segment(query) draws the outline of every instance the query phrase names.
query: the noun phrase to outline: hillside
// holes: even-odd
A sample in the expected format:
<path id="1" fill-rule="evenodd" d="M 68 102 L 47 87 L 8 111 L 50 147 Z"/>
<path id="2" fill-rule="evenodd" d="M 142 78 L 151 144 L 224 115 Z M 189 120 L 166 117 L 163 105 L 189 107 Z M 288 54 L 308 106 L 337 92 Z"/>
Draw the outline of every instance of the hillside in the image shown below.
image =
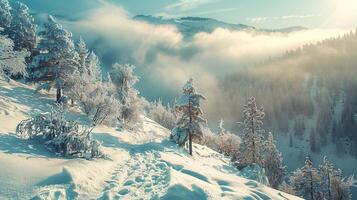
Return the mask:
<path id="1" fill-rule="evenodd" d="M 64 159 L 49 152 L 37 141 L 19 139 L 14 133 L 16 124 L 22 120 L 36 113 L 45 112 L 52 106 L 53 100 L 52 94 L 34 94 L 33 88 L 24 84 L 13 81 L 9 83 L 0 80 L 0 199 L 143 199 L 300 199 L 270 188 L 253 181 L 240 177 L 239 172 L 229 164 L 229 160 L 220 154 L 206 147 L 194 144 L 194 157 L 189 157 L 186 152 L 167 140 L 170 131 L 145 117 L 143 127 L 138 131 L 132 132 L 122 131 L 107 127 L 99 127 L 95 129 L 94 138 L 102 142 L 103 149 L 108 158 L 104 159 L 87 160 L 81 159 Z M 85 123 L 85 117 L 73 110 L 70 116 Z"/>

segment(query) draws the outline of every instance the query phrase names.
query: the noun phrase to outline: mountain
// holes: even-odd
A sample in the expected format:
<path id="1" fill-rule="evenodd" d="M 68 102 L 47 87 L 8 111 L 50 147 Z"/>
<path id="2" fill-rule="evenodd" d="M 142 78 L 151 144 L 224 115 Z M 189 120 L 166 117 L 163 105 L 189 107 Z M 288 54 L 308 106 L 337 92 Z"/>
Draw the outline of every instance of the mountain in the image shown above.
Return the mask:
<path id="1" fill-rule="evenodd" d="M 250 31 L 255 30 L 263 32 L 282 32 L 286 33 L 298 31 L 302 30 L 306 30 L 307 28 L 299 26 L 290 27 L 279 29 L 259 29 L 255 27 L 247 25 L 241 24 L 234 24 L 228 23 L 211 18 L 193 17 L 170 18 L 166 18 L 161 16 L 143 15 L 136 15 L 133 19 L 137 20 L 156 25 L 172 25 L 176 26 L 179 31 L 185 36 L 188 37 L 193 36 L 197 33 L 201 32 L 205 32 L 209 33 L 214 31 L 217 28 L 223 28 L 236 31 L 243 30 Z"/>
<path id="2" fill-rule="evenodd" d="M 143 127 L 136 131 L 124 131 L 109 127 L 102 126 L 95 129 L 93 137 L 101 142 L 107 158 L 90 160 L 78 159 L 66 159 L 51 153 L 38 140 L 26 140 L 19 138 L 14 134 L 17 123 L 33 114 L 48 111 L 54 103 L 54 98 L 52 94 L 34 94 L 34 88 L 18 82 L 12 81 L 10 83 L 0 80 L 0 195 L 0 199 L 155 199 L 301 199 L 291 195 L 272 189 L 257 182 L 241 177 L 239 171 L 229 164 L 229 159 L 218 153 L 204 146 L 194 144 L 194 157 L 189 156 L 185 150 L 168 141 L 170 131 L 145 117 Z M 78 121 L 85 123 L 85 116 L 74 110 L 71 114 Z"/>

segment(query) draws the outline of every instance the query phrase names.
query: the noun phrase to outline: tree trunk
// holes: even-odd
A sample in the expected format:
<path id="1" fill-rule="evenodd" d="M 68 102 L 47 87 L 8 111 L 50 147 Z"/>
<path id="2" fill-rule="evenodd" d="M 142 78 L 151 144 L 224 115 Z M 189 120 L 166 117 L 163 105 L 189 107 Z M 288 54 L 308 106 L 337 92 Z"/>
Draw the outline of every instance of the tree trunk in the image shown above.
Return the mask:
<path id="1" fill-rule="evenodd" d="M 57 87 L 56 98 L 56 102 L 59 103 L 60 103 L 60 99 L 62 95 L 62 92 L 61 87 Z"/>
<path id="2" fill-rule="evenodd" d="M 190 130 L 189 133 L 189 153 L 192 157 L 192 135 Z"/>
<path id="3" fill-rule="evenodd" d="M 253 155 L 253 163 L 254 163 L 258 164 L 256 160 L 256 152 L 255 137 L 254 123 L 254 119 L 252 115 L 251 120 L 251 126 L 252 136 L 254 137 L 253 142 L 253 152 L 254 150 Z"/>
<path id="4" fill-rule="evenodd" d="M 310 187 L 311 193 L 310 192 L 311 200 L 314 200 L 314 195 L 313 182 L 312 171 L 310 171 L 310 185 L 311 189 Z"/>
<path id="5" fill-rule="evenodd" d="M 189 132 L 189 154 L 192 156 L 193 155 L 192 150 L 192 133 L 190 129 Z M 192 120 L 191 105 L 191 97 L 189 100 L 189 120 L 190 126 L 191 128 Z"/>
<path id="6" fill-rule="evenodd" d="M 331 198 L 331 187 L 330 178 L 330 174 L 328 171 L 328 193 L 329 197 L 328 195 L 328 200 L 332 199 Z"/>

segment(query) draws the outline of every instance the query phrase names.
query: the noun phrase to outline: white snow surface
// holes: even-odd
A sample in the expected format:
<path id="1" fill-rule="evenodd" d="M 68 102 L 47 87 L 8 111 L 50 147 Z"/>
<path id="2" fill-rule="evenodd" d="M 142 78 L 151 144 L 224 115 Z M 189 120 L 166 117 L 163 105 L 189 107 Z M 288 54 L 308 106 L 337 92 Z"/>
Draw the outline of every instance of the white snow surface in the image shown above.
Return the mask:
<path id="1" fill-rule="evenodd" d="M 299 198 L 270 188 L 254 181 L 240 177 L 238 171 L 229 164 L 229 159 L 214 151 L 204 146 L 194 144 L 194 154 L 191 158 L 185 150 L 168 141 L 170 131 L 164 128 L 153 121 L 144 117 L 144 126 L 137 131 L 120 131 L 110 127 L 99 127 L 95 129 L 94 138 L 102 142 L 103 149 L 108 158 L 91 160 L 77 159 L 66 159 L 48 152 L 40 143 L 34 141 L 20 139 L 14 134 L 16 125 L 22 120 L 41 112 L 47 112 L 54 102 L 52 94 L 34 94 L 33 87 L 14 81 L 9 83 L 0 80 L 0 199 L 35 199 L 57 200 L 76 199 L 177 199 L 255 199 L 259 200 L 278 199 L 286 200 Z M 80 121 L 85 121 L 85 116 L 73 110 L 73 117 Z"/>

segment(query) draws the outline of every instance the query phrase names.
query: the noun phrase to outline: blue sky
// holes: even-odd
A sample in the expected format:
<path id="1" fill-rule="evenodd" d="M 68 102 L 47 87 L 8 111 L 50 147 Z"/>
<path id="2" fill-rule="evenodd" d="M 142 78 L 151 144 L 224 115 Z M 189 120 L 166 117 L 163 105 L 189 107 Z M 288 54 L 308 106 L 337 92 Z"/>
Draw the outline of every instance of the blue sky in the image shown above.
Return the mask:
<path id="1" fill-rule="evenodd" d="M 196 16 L 216 18 L 227 22 L 248 24 L 265 28 L 277 28 L 300 25 L 312 28 L 319 28 L 323 27 L 332 28 L 351 28 L 357 26 L 357 0 L 154 0 L 150 1 L 134 0 L 113 0 L 133 15 L 140 14 L 148 14 L 168 16 Z"/>

